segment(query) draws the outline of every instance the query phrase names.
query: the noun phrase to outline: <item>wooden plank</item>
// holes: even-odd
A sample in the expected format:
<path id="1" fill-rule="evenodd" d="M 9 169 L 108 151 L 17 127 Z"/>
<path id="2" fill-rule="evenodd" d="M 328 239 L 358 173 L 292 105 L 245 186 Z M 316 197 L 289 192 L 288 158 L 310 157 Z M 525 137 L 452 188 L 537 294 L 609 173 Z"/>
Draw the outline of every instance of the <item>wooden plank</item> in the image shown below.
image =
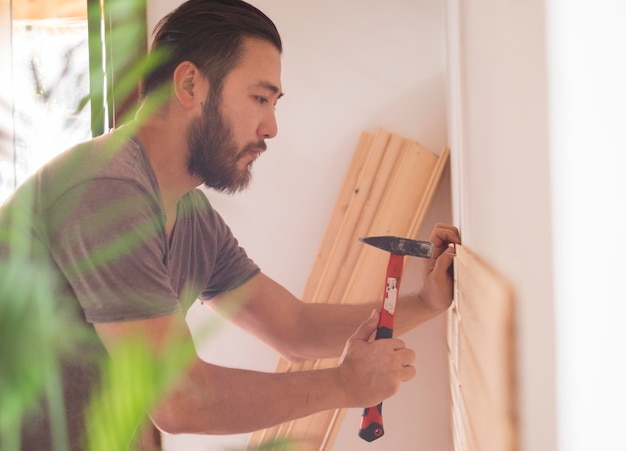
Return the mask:
<path id="1" fill-rule="evenodd" d="M 345 228 L 344 223 L 353 221 L 347 217 L 349 213 L 353 213 L 350 209 L 350 205 L 354 203 L 355 197 L 366 195 L 360 188 L 367 176 L 362 174 L 367 160 L 372 160 L 369 156 L 370 152 L 379 152 L 379 147 L 386 137 L 384 130 L 379 130 L 377 137 L 378 141 L 374 147 L 374 135 L 366 131 L 362 132 L 354 153 L 332 213 L 309 276 L 302 297 L 305 302 L 315 302 L 315 294 L 320 285 L 324 285 L 323 278 L 327 272 L 325 269 L 333 255 L 333 250 L 336 246 L 336 242 L 341 235 L 340 231 Z M 282 372 L 289 371 L 293 366 L 284 359 L 280 359 L 276 372 Z"/>
<path id="2" fill-rule="evenodd" d="M 411 226 L 408 236 L 410 237 L 417 238 L 422 226 L 424 219 L 432 201 L 437 187 L 441 179 L 444 170 L 449 160 L 450 150 L 449 148 L 444 148 L 441 153 L 432 172 L 425 192 L 420 205 L 414 217 L 414 221 Z"/>
<path id="3" fill-rule="evenodd" d="M 387 187 L 384 198 L 381 202 L 381 208 L 377 209 L 375 217 L 365 235 L 388 234 L 406 236 L 411 225 L 415 223 L 415 212 L 419 210 L 419 206 L 424 204 L 423 200 L 432 179 L 430 175 L 439 160 L 435 155 L 422 148 L 416 143 L 411 142 L 404 150 Z M 381 251 L 365 246 L 361 251 L 360 255 L 351 272 L 350 283 L 343 290 L 341 302 L 352 303 L 355 299 L 364 300 L 376 300 L 380 295 L 383 283 L 382 278 L 387 259 L 380 256 Z M 307 423 L 311 431 L 327 428 L 325 446 L 332 447 L 332 437 L 336 436 L 344 414 L 339 411 L 318 413 Z M 317 361 L 316 368 L 335 366 L 337 359 Z M 377 279 L 371 274 L 381 274 L 381 279 Z M 407 193 L 407 185 L 413 188 Z"/>
<path id="4" fill-rule="evenodd" d="M 387 234 L 411 237 L 415 237 L 418 231 L 411 231 L 417 224 L 421 224 L 449 156 L 449 152 L 446 148 L 439 157 L 427 151 L 416 143 L 411 144 L 398 165 L 398 173 L 394 175 L 385 198 L 381 203 L 383 207 L 366 235 L 382 235 Z M 383 274 L 387 259 L 380 258 L 380 251 L 366 246 L 353 271 L 353 277 L 345 291 L 342 302 L 350 302 L 356 299 L 366 300 L 369 292 L 374 300 L 380 295 L 383 283 L 382 278 L 377 281 L 371 274 Z M 327 421 L 327 434 L 323 449 L 332 449 L 332 443 L 337 434 L 345 413 L 342 408 L 330 414 L 326 413 L 316 414 L 321 419 L 313 426 L 324 427 L 323 420 Z M 407 211 L 412 212 L 408 219 L 401 214 Z M 406 194 L 406 186 L 414 188 Z"/>
<path id="5" fill-rule="evenodd" d="M 366 234 L 370 236 L 383 235 L 393 235 L 407 237 L 419 206 L 425 194 L 430 175 L 437 162 L 437 156 L 427 151 L 416 143 L 412 143 L 411 147 L 402 155 L 402 160 L 398 165 L 398 169 L 390 181 L 381 206 L 376 212 L 376 217 Z M 371 301 L 379 298 L 383 288 L 383 278 L 388 259 L 385 252 L 371 246 L 364 245 L 358 260 L 350 274 L 350 279 L 344 292 L 343 302 Z"/>
<path id="6" fill-rule="evenodd" d="M 411 225 L 415 223 L 415 214 L 423 200 L 432 179 L 430 175 L 439 160 L 435 155 L 422 149 L 417 143 L 410 142 L 404 149 L 396 166 L 396 171 L 391 175 L 389 183 L 371 224 L 364 235 L 388 234 L 406 236 Z M 387 259 L 380 256 L 380 251 L 364 246 L 350 273 L 350 282 L 343 290 L 341 302 L 352 303 L 355 299 L 364 300 L 376 300 L 380 295 L 382 280 L 370 276 L 374 274 L 383 274 Z M 320 430 L 326 430 L 324 446 L 332 450 L 332 440 L 337 434 L 345 413 L 342 409 L 318 413 L 291 426 L 290 431 L 294 436 L 313 436 Z M 325 368 L 337 365 L 337 359 L 316 360 L 314 368 Z M 414 188 L 407 193 L 406 186 Z"/>
<path id="7" fill-rule="evenodd" d="M 374 135 L 368 132 L 364 131 L 361 135 L 342 185 L 336 202 L 311 271 L 306 284 L 302 297 L 304 301 L 313 301 L 313 295 L 321 281 L 324 270 L 329 261 L 331 255 L 331 251 L 338 236 L 343 222 L 349 210 L 349 207 L 354 196 L 362 194 L 359 188 L 359 183 L 364 166 L 373 143 Z"/>
<path id="8" fill-rule="evenodd" d="M 448 314 L 450 325 L 457 330 L 449 333 L 450 361 L 451 393 L 455 451 L 516 451 L 518 446 L 514 335 L 514 293 L 509 283 L 465 247 L 457 245 L 457 256 L 455 260 L 455 304 Z"/>
<path id="9" fill-rule="evenodd" d="M 342 292 L 334 292 L 341 267 L 345 268 L 346 262 L 355 260 L 354 254 L 358 255 L 361 248 L 358 244 L 357 237 L 368 228 L 374 214 L 380 203 L 390 177 L 397 168 L 399 154 L 407 141 L 403 138 L 393 134 L 383 129 L 379 129 L 376 135 L 370 157 L 375 163 L 364 170 L 362 179 L 358 184 L 357 190 L 361 195 L 356 202 L 352 202 L 349 209 L 353 211 L 351 215 L 346 215 L 347 220 L 339 228 L 329 262 L 326 266 L 324 272 L 323 283 L 319 283 L 312 300 L 314 302 L 337 303 L 341 301 Z M 306 370 L 336 366 L 337 359 L 319 359 L 304 362 L 297 366 L 292 366 L 292 370 Z M 301 419 L 301 425 L 306 424 L 306 419 Z"/>
<path id="10" fill-rule="evenodd" d="M 466 422 L 466 416 L 462 415 L 451 415 L 453 446 L 453 451 L 460 451 L 467 450 L 468 443 L 470 443 L 471 427 Z M 456 376 L 453 372 L 450 377 L 451 399 L 451 411 L 454 409 L 459 412 L 464 412 L 465 410 L 464 402 L 461 391 L 461 384 L 458 378 L 458 373 Z"/>
<path id="11" fill-rule="evenodd" d="M 387 176 L 387 168 L 395 164 L 397 138 L 390 143 L 392 136 L 387 130 L 379 129 L 376 135 L 353 197 L 350 202 L 347 213 L 337 233 L 328 263 L 324 268 L 322 279 L 324 283 L 319 283 L 316 288 L 311 299 L 316 302 L 331 302 L 330 295 L 335 282 L 337 273 L 342 262 L 352 246 L 352 238 L 362 219 L 362 211 L 372 195 L 377 196 L 380 185 L 385 183 L 385 179 L 378 175 L 382 168 Z"/>
<path id="12" fill-rule="evenodd" d="M 332 240 L 325 237 L 326 244 L 320 248 L 329 255 L 324 271 L 315 270 L 315 280 L 306 286 L 310 294 L 307 300 L 314 302 L 347 302 L 379 299 L 384 269 L 387 260 L 372 248 L 365 257 L 361 254 L 369 247 L 352 244 L 358 236 L 377 234 L 388 234 L 408 236 L 411 229 L 421 222 L 427 209 L 448 156 L 445 152 L 438 157 L 422 148 L 418 144 L 395 135 L 390 135 L 385 151 L 385 157 L 380 160 L 374 179 L 367 183 L 367 198 L 359 197 L 352 205 L 352 211 L 344 210 L 342 220 L 333 219 L 333 224 L 342 223 L 339 227 L 334 226 L 335 236 Z M 276 426 L 253 434 L 249 443 L 256 445 L 265 441 L 287 438 L 301 441 L 293 450 L 331 450 L 345 413 L 345 408 L 323 412 Z M 286 367 L 287 372 L 330 367 L 337 365 L 338 359 L 320 359 Z M 381 274 L 380 279 L 374 278 L 372 274 Z M 369 286 L 364 290 L 359 282 Z M 328 251 L 329 242 L 333 243 Z M 370 284 L 371 278 L 376 281 Z"/>
<path id="13" fill-rule="evenodd" d="M 319 292 L 319 302 L 334 303 L 340 303 L 344 301 L 346 284 L 341 281 L 342 271 L 352 275 L 355 270 L 355 264 L 364 247 L 358 240 L 359 236 L 366 235 L 377 212 L 384 202 L 384 196 L 388 189 L 389 180 L 393 178 L 393 174 L 398 172 L 399 166 L 404 163 L 402 155 L 411 149 L 411 142 L 398 135 L 391 134 L 367 197 L 362 205 L 357 219 L 350 232 L 340 236 L 338 246 L 343 251 L 340 257 L 335 259 L 334 264 L 328 266 L 328 272 L 333 275 L 333 283 L 328 285 L 325 290 Z M 312 369 L 334 367 L 337 363 L 337 359 L 319 359 L 303 363 L 302 369 Z"/>
<path id="14" fill-rule="evenodd" d="M 347 411 L 347 409 L 337 409 L 333 411 L 333 414 L 328 424 L 326 434 L 323 441 L 318 449 L 321 451 L 332 451 L 334 443 L 338 434 L 340 427 L 338 427 L 342 424 Z"/>
<path id="15" fill-rule="evenodd" d="M 359 223 L 350 239 L 351 246 L 348 253 L 337 269 L 335 283 L 329 297 L 335 302 L 346 303 L 346 294 L 350 281 L 354 277 L 357 270 L 357 263 L 362 257 L 363 253 L 367 247 L 358 241 L 359 237 L 371 235 L 372 227 L 377 227 L 375 223 L 380 222 L 379 213 L 389 201 L 391 196 L 389 192 L 393 180 L 407 162 L 407 155 L 412 152 L 414 143 L 394 134 L 390 142 L 389 151 L 393 156 L 393 161 L 390 157 L 385 173 L 381 172 L 377 189 L 363 207 Z M 360 299 L 361 302 L 367 300 L 372 301 L 376 297 L 368 299 Z"/>
<path id="16" fill-rule="evenodd" d="M 328 268 L 336 261 L 340 261 L 348 245 L 346 236 L 350 236 L 359 218 L 361 206 L 365 203 L 378 169 L 385 155 L 387 146 L 391 137 L 391 133 L 383 129 L 378 129 L 374 135 L 367 132 L 362 133 L 353 156 L 323 238 L 315 261 L 303 293 L 302 298 L 305 302 L 315 302 L 321 300 L 328 302 L 323 296 L 326 291 L 330 291 L 336 275 Z M 250 442 L 255 444 L 276 440 L 290 433 L 291 423 L 285 423 L 252 433 Z M 281 358 L 277 365 L 276 372 L 302 371 L 313 366 L 313 362 L 293 363 Z"/>

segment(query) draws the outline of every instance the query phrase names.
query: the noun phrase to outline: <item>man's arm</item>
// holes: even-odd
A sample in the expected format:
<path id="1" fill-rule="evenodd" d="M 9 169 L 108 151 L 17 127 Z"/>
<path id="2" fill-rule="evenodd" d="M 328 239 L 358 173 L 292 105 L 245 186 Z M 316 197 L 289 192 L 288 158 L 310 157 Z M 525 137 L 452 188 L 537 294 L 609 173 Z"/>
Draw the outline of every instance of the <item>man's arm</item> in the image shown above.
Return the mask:
<path id="1" fill-rule="evenodd" d="M 343 355 L 337 368 L 285 373 L 267 373 L 220 367 L 195 358 L 188 369 L 162 399 L 152 415 L 155 424 L 164 431 L 172 433 L 208 433 L 223 434 L 253 431 L 327 409 L 349 407 L 370 407 L 394 394 L 401 382 L 411 379 L 416 374 L 412 364 L 416 355 L 398 339 L 369 341 L 376 328 L 379 315 L 371 309 L 379 307 L 380 301 L 366 305 L 304 304 L 262 273 L 240 287 L 216 298 L 210 303 L 223 312 L 227 309 L 234 322 L 255 334 L 289 358 L 296 359 Z M 455 228 L 437 225 L 431 238 L 436 247 L 434 258 L 426 264 L 424 285 L 419 295 L 402 299 L 397 316 L 398 334 L 448 308 L 452 297 L 450 269 L 454 253 L 448 250 L 448 244 L 460 242 Z M 95 323 L 97 332 L 111 354 L 123 339 L 140 336 L 156 354 L 165 352 L 172 340 L 191 345 L 192 340 L 182 313 L 146 320 L 117 323 Z"/>
<path id="2" fill-rule="evenodd" d="M 242 287 L 217 297 L 207 304 L 223 313 L 228 307 L 233 310 L 225 314 L 243 329 L 258 337 L 278 351 L 288 360 L 296 362 L 315 358 L 338 357 L 343 350 L 347 339 L 372 310 L 380 308 L 380 300 L 358 304 L 303 303 L 281 286 L 263 274 L 259 274 Z M 453 299 L 451 267 L 454 256 L 454 248 L 448 245 L 461 243 L 456 227 L 437 223 L 430 238 L 434 245 L 433 258 L 424 261 L 424 276 L 423 285 L 419 293 L 402 296 L 398 301 L 398 308 L 395 317 L 395 335 L 400 335 L 446 310 Z"/>
<path id="3" fill-rule="evenodd" d="M 249 432 L 294 419 L 327 409 L 347 407 L 365 407 L 376 404 L 395 393 L 400 383 L 414 377 L 415 369 L 411 366 L 415 357 L 413 351 L 406 349 L 401 340 L 393 339 L 369 343 L 368 339 L 375 329 L 378 317 L 374 311 L 349 338 L 341 364 L 335 368 L 291 373 L 267 373 L 216 366 L 196 358 L 171 389 L 164 395 L 151 416 L 155 425 L 168 433 L 195 433 L 224 434 Z M 117 323 L 95 323 L 98 334 L 113 357 L 117 346 L 123 345 L 125 339 L 141 337 L 153 353 L 162 353 L 171 348 L 171 340 L 189 345 L 192 340 L 183 316 L 178 314 L 146 320 Z"/>

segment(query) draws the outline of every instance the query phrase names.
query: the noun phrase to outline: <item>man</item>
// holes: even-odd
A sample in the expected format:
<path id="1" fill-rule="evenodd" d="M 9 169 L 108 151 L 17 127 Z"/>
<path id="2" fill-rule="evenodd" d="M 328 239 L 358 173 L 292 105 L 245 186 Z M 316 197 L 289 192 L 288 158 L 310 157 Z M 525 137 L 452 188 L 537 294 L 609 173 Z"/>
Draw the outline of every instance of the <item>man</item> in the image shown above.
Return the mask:
<path id="1" fill-rule="evenodd" d="M 366 305 L 305 304 L 263 273 L 246 254 L 197 186 L 202 185 L 232 194 L 248 186 L 251 165 L 266 150 L 266 141 L 278 134 L 274 108 L 282 93 L 280 74 L 282 41 L 273 23 L 261 11 L 239 0 L 189 0 L 163 19 L 155 30 L 153 50 L 163 50 L 168 58 L 142 80 L 143 103 L 134 122 L 67 151 L 40 171 L 20 190 L 0 212 L 0 224 L 7 230 L 16 209 L 33 209 L 33 253 L 48 263 L 62 283 L 57 298 L 76 306 L 81 320 L 90 326 L 111 356 L 126 339 L 140 337 L 156 356 L 166 351 L 171 340 L 192 342 L 183 315 L 198 297 L 213 309 L 231 312 L 231 320 L 293 361 L 343 355 L 337 368 L 276 374 L 221 367 L 195 357 L 184 374 L 166 392 L 149 415 L 156 426 L 165 432 L 220 434 L 248 432 L 327 409 L 372 406 L 394 394 L 400 383 L 414 377 L 414 352 L 397 338 L 372 342 L 370 338 L 377 325 L 377 303 Z M 445 310 L 452 300 L 450 269 L 455 252 L 448 245 L 460 242 L 456 228 L 438 224 L 431 235 L 436 254 L 426 265 L 424 285 L 419 294 L 399 300 L 396 330 L 400 334 Z M 99 377 L 91 365 L 76 360 L 65 368 L 66 400 L 73 448 L 78 450 L 84 434 L 81 417 L 90 389 Z M 27 435 L 33 449 L 45 449 L 42 428 Z M 33 206 L 24 203 L 28 192 L 34 193 Z M 165 88 L 167 95 L 163 105 L 156 100 Z"/>

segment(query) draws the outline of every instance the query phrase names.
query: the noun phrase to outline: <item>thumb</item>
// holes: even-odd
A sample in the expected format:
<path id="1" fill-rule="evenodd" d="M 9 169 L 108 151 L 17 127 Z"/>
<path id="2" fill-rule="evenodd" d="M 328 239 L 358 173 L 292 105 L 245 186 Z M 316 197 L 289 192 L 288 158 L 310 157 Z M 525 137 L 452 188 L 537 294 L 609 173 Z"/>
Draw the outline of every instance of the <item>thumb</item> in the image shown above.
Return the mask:
<path id="1" fill-rule="evenodd" d="M 363 322 L 360 325 L 352 336 L 353 340 L 368 341 L 372 335 L 376 330 L 378 323 L 379 318 L 379 314 L 377 310 L 373 309 L 369 317 Z"/>

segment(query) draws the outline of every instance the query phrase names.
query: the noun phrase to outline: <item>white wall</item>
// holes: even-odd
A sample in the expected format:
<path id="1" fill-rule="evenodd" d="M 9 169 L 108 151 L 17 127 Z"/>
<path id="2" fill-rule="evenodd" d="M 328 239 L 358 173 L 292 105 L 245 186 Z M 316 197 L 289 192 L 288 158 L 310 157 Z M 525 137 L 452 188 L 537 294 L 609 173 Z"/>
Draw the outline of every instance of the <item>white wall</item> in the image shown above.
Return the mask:
<path id="1" fill-rule="evenodd" d="M 544 0 L 505 2 L 498 0 L 449 0 L 452 91 L 451 130 L 454 169 L 455 220 L 461 225 L 463 242 L 514 284 L 516 292 L 518 378 L 521 451 L 556 450 L 555 347 L 553 283 L 552 226 L 550 183 Z"/>
<path id="2" fill-rule="evenodd" d="M 302 292 L 346 170 L 361 131 L 384 127 L 416 140 L 437 154 L 446 144 L 444 4 L 439 0 L 394 1 L 358 0 L 299 2 L 284 0 L 258 0 L 251 2 L 263 10 L 275 21 L 284 40 L 283 77 L 285 96 L 278 107 L 279 135 L 269 143 L 268 151 L 256 162 L 254 183 L 247 192 L 231 197 L 208 194 L 213 203 L 228 221 L 240 241 L 265 272 L 281 282 L 296 295 Z M 444 325 L 443 315 L 410 334 L 406 339 L 418 354 L 418 376 L 385 404 L 386 437 L 370 445 L 357 437 L 360 409 L 351 410 L 337 439 L 336 450 L 413 450 L 417 447 L 430 450 L 448 450 L 450 443 Z M 199 345 L 203 358 L 226 365 L 273 371 L 278 357 L 262 345 L 233 329 L 224 327 L 214 338 Z M 248 436 L 208 437 L 166 437 L 166 449 L 190 451 L 244 446 Z M 435 204 L 420 234 L 426 237 L 435 221 L 450 221 L 449 182 L 447 175 L 436 195 Z M 180 2 L 173 0 L 152 0 L 148 8 L 150 25 Z M 416 288 L 420 283 L 415 264 L 408 264 L 415 275 L 405 277 L 402 289 Z M 207 316 L 203 308 L 193 308 L 188 319 L 193 328 L 198 326 L 198 318 Z"/>
<path id="3" fill-rule="evenodd" d="M 454 216 L 462 227 L 464 242 L 512 281 L 517 291 L 517 336 L 520 430 L 520 451 L 623 450 L 626 394 L 623 344 L 626 340 L 623 277 L 625 245 L 621 235 L 626 227 L 626 147 L 623 136 L 626 99 L 625 29 L 626 5 L 622 0 L 592 2 L 563 0 L 531 0 L 510 3 L 499 0 L 449 0 L 449 29 L 452 66 L 450 132 L 453 154 Z"/>
<path id="4" fill-rule="evenodd" d="M 598 450 L 617 451 L 625 448 L 623 432 L 626 421 L 626 368 L 623 362 L 626 329 L 623 324 L 626 313 L 623 257 L 626 253 L 626 241 L 622 237 L 626 227 L 626 142 L 623 135 L 626 122 L 626 27 L 626 3 L 621 0 L 601 0 L 590 4 L 580 1 L 548 0 L 551 150 L 553 168 L 555 281 L 556 295 L 558 361 L 557 382 L 560 449 L 569 451 Z"/>

